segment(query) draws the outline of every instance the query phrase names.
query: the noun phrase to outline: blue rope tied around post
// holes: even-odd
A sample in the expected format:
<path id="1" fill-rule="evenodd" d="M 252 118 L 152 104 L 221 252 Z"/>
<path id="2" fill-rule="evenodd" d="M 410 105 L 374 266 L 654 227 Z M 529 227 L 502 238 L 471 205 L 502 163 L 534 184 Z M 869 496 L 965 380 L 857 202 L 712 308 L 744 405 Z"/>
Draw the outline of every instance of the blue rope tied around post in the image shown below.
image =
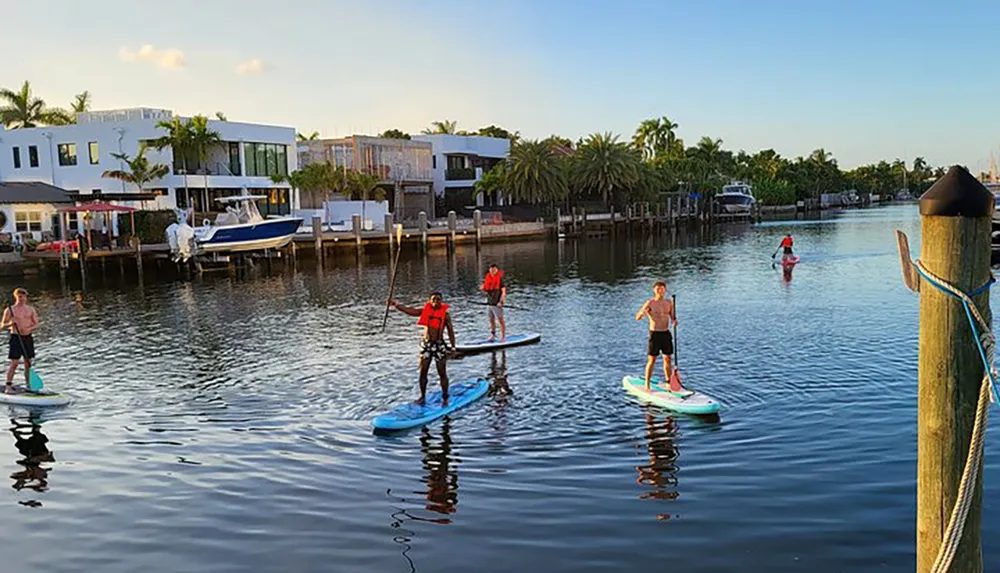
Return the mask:
<path id="1" fill-rule="evenodd" d="M 964 309 L 975 339 L 976 343 L 991 389 L 990 399 L 995 405 L 999 399 L 996 384 L 996 370 L 993 364 L 993 350 L 995 343 L 995 338 L 991 330 L 986 328 L 982 333 L 977 325 L 976 317 L 981 318 L 977 310 L 973 310 L 973 304 L 971 298 L 988 291 L 997 280 L 992 274 L 987 282 L 970 293 L 966 295 L 952 285 L 948 284 L 941 279 L 929 273 L 919 261 L 914 266 L 922 278 L 941 292 L 960 301 Z M 987 346 L 990 350 L 987 357 Z"/>
<path id="2" fill-rule="evenodd" d="M 987 421 L 988 411 L 987 400 L 996 403 L 996 392 L 994 380 L 996 371 L 992 363 L 995 347 L 995 339 L 990 326 L 983 317 L 969 295 L 932 273 L 918 260 L 913 266 L 924 280 L 945 294 L 961 301 L 973 332 L 985 369 L 980 389 L 968 452 L 957 494 L 957 498 L 951 512 L 947 528 L 944 532 L 938 554 L 931 568 L 931 573 L 947 573 L 960 543 L 974 494 L 984 448 L 984 431 Z M 972 296 L 986 292 L 995 280 L 991 273 L 990 281 L 974 291 Z"/>

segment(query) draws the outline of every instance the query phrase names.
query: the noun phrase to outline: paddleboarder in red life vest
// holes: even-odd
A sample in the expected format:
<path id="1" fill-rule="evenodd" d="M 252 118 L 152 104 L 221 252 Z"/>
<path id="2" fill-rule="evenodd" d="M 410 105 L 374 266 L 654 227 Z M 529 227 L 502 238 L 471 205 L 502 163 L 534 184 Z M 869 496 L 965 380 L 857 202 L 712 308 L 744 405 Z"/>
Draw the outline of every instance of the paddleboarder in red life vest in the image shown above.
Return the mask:
<path id="1" fill-rule="evenodd" d="M 653 287 L 653 297 L 645 302 L 635 316 L 636 321 L 640 320 L 645 316 L 649 317 L 648 357 L 645 369 L 645 386 L 647 391 L 651 389 L 650 382 L 653 368 L 658 357 L 662 352 L 665 380 L 669 380 L 670 390 L 674 392 L 680 392 L 684 390 L 680 383 L 679 376 L 672 376 L 671 357 L 674 351 L 673 340 L 670 330 L 671 324 L 676 325 L 677 321 L 673 301 L 665 299 L 666 285 L 663 281 L 656 281 Z"/>
<path id="2" fill-rule="evenodd" d="M 793 239 L 791 234 L 786 234 L 782 240 L 780 244 L 780 248 L 783 249 L 783 257 L 793 256 Z"/>
<path id="3" fill-rule="evenodd" d="M 420 397 L 417 403 L 424 404 L 428 382 L 428 373 L 432 360 L 436 365 L 442 390 L 442 402 L 447 404 L 449 381 L 446 368 L 449 355 L 453 353 L 456 345 L 456 340 L 448 304 L 443 304 L 443 296 L 435 291 L 429 296 L 428 301 L 421 309 L 405 306 L 394 300 L 390 301 L 390 305 L 400 311 L 411 316 L 419 317 L 418 325 L 425 327 L 419 353 L 419 375 Z M 445 342 L 443 330 L 447 330 L 450 344 Z"/>
<path id="4" fill-rule="evenodd" d="M 499 322 L 501 335 L 500 342 L 506 342 L 506 328 L 503 307 L 506 297 L 506 286 L 503 280 L 503 271 L 499 270 L 496 264 L 491 264 L 482 286 L 481 289 L 487 296 L 488 314 L 490 325 L 491 336 L 489 341 L 493 343 L 496 339 L 496 323 Z"/>

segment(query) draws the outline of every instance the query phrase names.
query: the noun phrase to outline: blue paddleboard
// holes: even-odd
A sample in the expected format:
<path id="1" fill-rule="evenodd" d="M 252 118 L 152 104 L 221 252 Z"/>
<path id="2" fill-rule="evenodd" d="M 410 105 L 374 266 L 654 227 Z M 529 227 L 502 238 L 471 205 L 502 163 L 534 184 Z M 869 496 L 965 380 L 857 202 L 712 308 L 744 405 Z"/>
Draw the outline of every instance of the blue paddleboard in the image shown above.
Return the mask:
<path id="1" fill-rule="evenodd" d="M 446 406 L 442 406 L 440 389 L 428 393 L 424 405 L 419 405 L 414 402 L 401 405 L 388 412 L 378 416 L 372 420 L 372 426 L 379 430 L 400 430 L 419 426 L 444 416 L 475 401 L 487 393 L 489 386 L 489 381 L 481 378 L 476 379 L 454 382 L 449 385 L 449 400 Z"/>

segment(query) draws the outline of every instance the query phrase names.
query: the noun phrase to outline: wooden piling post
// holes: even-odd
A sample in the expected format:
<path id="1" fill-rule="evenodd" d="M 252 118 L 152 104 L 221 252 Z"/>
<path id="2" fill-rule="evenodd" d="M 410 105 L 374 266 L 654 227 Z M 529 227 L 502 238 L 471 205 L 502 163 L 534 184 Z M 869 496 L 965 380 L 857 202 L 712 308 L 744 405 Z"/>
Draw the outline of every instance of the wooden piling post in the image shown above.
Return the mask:
<path id="1" fill-rule="evenodd" d="M 586 234 L 587 226 L 587 216 L 585 207 L 580 207 L 580 211 L 581 227 L 583 233 Z"/>
<path id="2" fill-rule="evenodd" d="M 575 236 L 578 232 L 578 226 L 577 207 L 573 206 L 571 211 L 572 225 L 572 231 Z"/>
<path id="3" fill-rule="evenodd" d="M 555 212 L 555 237 L 558 238 L 561 233 L 561 209 L 558 207 L 556 207 Z"/>
<path id="4" fill-rule="evenodd" d="M 475 242 L 477 250 L 481 247 L 482 214 L 480 210 L 476 209 L 473 213 L 473 223 L 475 234 Z"/>
<path id="5" fill-rule="evenodd" d="M 393 253 L 394 231 L 393 223 L 394 221 L 392 213 L 386 213 L 384 216 L 384 228 L 387 238 L 390 259 L 390 261 Z"/>
<path id="6" fill-rule="evenodd" d="M 427 244 L 428 226 L 427 215 L 425 211 L 420 211 L 418 214 L 418 229 L 421 234 L 421 242 L 422 248 L 426 253 Z"/>
<path id="7" fill-rule="evenodd" d="M 942 544 L 957 497 L 970 444 L 984 369 L 968 319 L 960 301 L 938 290 L 924 280 L 920 286 L 917 500 L 917 572 L 923 573 L 931 570 Z M 923 195 L 920 201 L 922 236 L 920 260 L 927 270 L 966 293 L 971 293 L 986 284 L 990 277 L 990 249 L 991 217 L 994 206 L 994 196 L 964 168 L 954 166 Z M 980 479 L 976 481 L 962 536 L 949 571 L 958 572 L 982 571 L 981 515 L 982 511 L 982 476 L 980 463 Z M 972 299 L 987 322 L 992 321 L 987 290 Z"/>
<path id="8" fill-rule="evenodd" d="M 362 254 L 362 223 L 360 215 L 352 215 L 352 228 L 355 239 L 357 255 L 360 261 Z"/>
<path id="9" fill-rule="evenodd" d="M 315 244 L 315 250 L 317 261 L 321 267 L 323 263 L 322 218 L 318 216 L 314 216 L 312 219 L 312 227 Z"/>
<path id="10" fill-rule="evenodd" d="M 453 252 L 456 246 L 457 220 L 457 216 L 455 211 L 452 210 L 448 212 L 448 228 L 450 232 L 448 245 L 450 250 Z"/>

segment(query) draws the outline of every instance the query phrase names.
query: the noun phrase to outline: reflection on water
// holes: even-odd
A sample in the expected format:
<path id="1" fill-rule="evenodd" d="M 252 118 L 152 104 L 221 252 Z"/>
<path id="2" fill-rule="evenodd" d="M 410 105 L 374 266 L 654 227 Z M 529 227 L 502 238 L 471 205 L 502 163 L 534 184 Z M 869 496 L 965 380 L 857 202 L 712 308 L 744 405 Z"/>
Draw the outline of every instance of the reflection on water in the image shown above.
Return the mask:
<path id="1" fill-rule="evenodd" d="M 54 456 L 48 448 L 48 438 L 41 432 L 41 418 L 39 414 L 33 413 L 24 418 L 11 418 L 9 430 L 14 437 L 16 449 L 22 457 L 15 462 L 23 468 L 12 473 L 10 477 L 14 482 L 12 487 L 16 490 L 28 489 L 41 493 L 48 490 L 48 477 L 50 469 L 41 464 L 55 462 Z M 35 499 L 18 501 L 22 505 L 33 507 L 41 507 L 42 503 Z"/>
<path id="2" fill-rule="evenodd" d="M 644 409 L 646 447 L 649 463 L 635 467 L 638 472 L 636 483 L 652 490 L 641 493 L 639 499 L 672 500 L 679 498 L 677 474 L 678 470 L 677 461 L 679 454 L 675 441 L 677 433 L 677 426 L 675 418 L 669 415 L 664 415 L 655 408 L 647 405 Z M 658 520 L 670 520 L 671 514 L 661 512 L 656 515 Z"/>
<path id="3" fill-rule="evenodd" d="M 437 438 L 429 426 L 421 426 L 419 440 L 424 478 L 425 490 L 412 492 L 423 497 L 425 501 L 419 502 L 403 497 L 395 497 L 391 489 L 387 490 L 387 494 L 395 503 L 404 504 L 404 507 L 397 507 L 391 516 L 393 520 L 390 525 L 395 531 L 393 541 L 403 547 L 402 555 L 409 565 L 411 571 L 416 571 L 416 566 L 408 554 L 412 548 L 411 542 L 416 533 L 403 527 L 407 521 L 445 525 L 452 523 L 451 515 L 457 511 L 458 497 L 458 475 L 457 466 L 460 461 L 452 456 L 451 420 L 447 416 L 442 419 Z M 429 514 L 421 512 L 415 505 L 421 505 Z"/>
<path id="4" fill-rule="evenodd" d="M 494 351 L 491 355 L 491 361 L 488 375 L 487 376 L 491 383 L 488 391 L 487 396 L 493 396 L 498 395 L 507 396 L 513 393 L 509 385 L 507 378 L 507 363 L 506 350 Z"/>

